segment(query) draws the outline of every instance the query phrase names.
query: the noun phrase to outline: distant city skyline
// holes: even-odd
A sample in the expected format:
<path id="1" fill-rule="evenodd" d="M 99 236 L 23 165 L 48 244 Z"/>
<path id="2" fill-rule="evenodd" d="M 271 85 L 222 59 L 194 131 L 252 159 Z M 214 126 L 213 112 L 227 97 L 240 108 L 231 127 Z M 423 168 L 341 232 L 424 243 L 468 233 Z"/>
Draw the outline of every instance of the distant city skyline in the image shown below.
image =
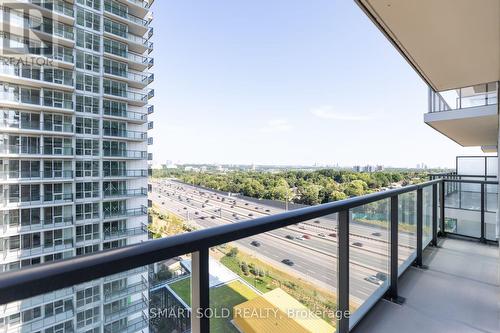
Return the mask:
<path id="1" fill-rule="evenodd" d="M 320 0 L 313 2 L 268 1 L 236 2 L 230 1 L 202 2 L 188 0 L 156 2 L 155 25 L 155 51 L 158 55 L 154 70 L 156 79 L 153 85 L 156 90 L 154 122 L 154 163 L 164 163 L 165 159 L 186 163 L 284 165 L 340 164 L 348 166 L 369 164 L 413 168 L 421 162 L 433 167 L 453 167 L 456 155 L 483 154 L 479 148 L 464 148 L 424 124 L 423 115 L 427 110 L 427 87 L 419 77 L 361 11 L 349 2 Z"/>

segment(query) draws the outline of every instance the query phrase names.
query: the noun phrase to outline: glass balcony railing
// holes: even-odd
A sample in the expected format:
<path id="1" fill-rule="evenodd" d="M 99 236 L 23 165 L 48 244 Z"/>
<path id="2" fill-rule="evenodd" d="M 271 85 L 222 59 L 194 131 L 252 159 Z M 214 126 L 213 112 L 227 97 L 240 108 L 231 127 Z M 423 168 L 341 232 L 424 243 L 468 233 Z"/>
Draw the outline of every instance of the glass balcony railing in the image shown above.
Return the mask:
<path id="1" fill-rule="evenodd" d="M 398 303 L 401 299 L 398 294 L 399 277 L 412 265 L 423 268 L 423 259 L 436 253 L 424 251 L 429 244 L 438 245 L 438 232 L 444 235 L 460 229 L 477 228 L 488 239 L 487 193 L 498 193 L 498 181 L 438 178 L 428 182 L 285 212 L 236 223 L 218 224 L 202 229 L 106 251 L 43 266 L 43 273 L 37 266 L 0 274 L 0 304 L 7 304 L 102 278 L 107 282 L 145 272 L 144 266 L 155 272 L 155 285 L 148 300 L 138 280 L 117 290 L 106 292 L 103 310 L 105 327 L 112 328 L 116 321 L 133 313 L 146 313 L 147 306 L 161 312 L 196 309 L 200 316 L 189 316 L 183 319 L 150 316 L 151 324 L 156 331 L 201 332 L 235 330 L 234 325 L 241 327 L 247 323 L 243 313 L 262 310 L 262 304 L 277 299 L 294 311 L 291 315 L 272 319 L 272 332 L 278 327 L 303 327 L 294 320 L 294 315 L 305 316 L 317 327 L 323 327 L 325 332 L 348 332 L 384 297 Z M 128 209 L 103 209 L 104 216 L 121 218 L 130 214 Z M 454 229 L 456 215 L 466 220 L 469 227 L 459 226 Z M 146 214 L 146 207 L 141 207 L 133 214 Z M 259 314 L 259 319 L 269 320 L 268 312 Z M 209 315 L 226 311 L 227 317 Z M 308 326 L 308 321 L 300 321 L 311 331 L 318 331 Z M 462 206 L 456 207 L 457 200 L 462 200 Z M 470 211 L 479 213 L 471 218 Z M 124 321 L 122 327 L 130 325 Z M 416 283 L 412 288 L 421 287 Z"/>
<path id="2" fill-rule="evenodd" d="M 73 18 L 74 16 L 73 4 L 71 3 L 60 0 L 29 0 L 29 2 L 33 4 L 44 8 L 51 11 L 68 16 Z"/>
<path id="3" fill-rule="evenodd" d="M 74 133 L 74 128 L 73 124 L 69 123 L 63 123 L 47 122 L 43 122 L 43 130 L 48 131 L 63 133 Z"/>
<path id="4" fill-rule="evenodd" d="M 104 156 L 107 157 L 119 157 L 129 159 L 143 159 L 147 158 L 147 153 L 146 151 L 126 150 L 112 150 L 104 149 Z"/>
<path id="5" fill-rule="evenodd" d="M 19 145 L 0 145 L 0 153 L 4 154 L 23 155 L 27 155 L 40 154 L 40 148 L 39 146 Z"/>
<path id="6" fill-rule="evenodd" d="M 58 147 L 44 146 L 43 149 L 43 155 L 47 155 L 64 156 L 73 156 L 74 154 L 74 149 L 71 147 Z"/>
<path id="7" fill-rule="evenodd" d="M 121 17 L 135 24 L 146 27 L 150 22 L 150 20 L 146 20 L 139 17 L 133 15 L 122 9 L 122 7 L 117 6 L 114 2 L 109 0 L 105 0 L 104 3 L 104 9 L 105 11 Z"/>
<path id="8" fill-rule="evenodd" d="M 103 135 L 106 136 L 125 138 L 135 140 L 146 140 L 147 138 L 147 134 L 148 133 L 144 132 L 125 130 L 120 130 L 116 129 L 104 128 L 103 131 Z"/>
<path id="9" fill-rule="evenodd" d="M 104 170 L 104 177 L 107 178 L 120 178 L 124 177 L 129 178 L 136 178 L 147 177 L 148 175 L 147 170 L 127 170 L 117 169 L 113 169 L 111 170 Z"/>
<path id="10" fill-rule="evenodd" d="M 126 2 L 127 2 L 134 5 L 139 6 L 146 9 L 150 8 L 152 1 L 146 0 L 126 0 Z"/>
<path id="11" fill-rule="evenodd" d="M 463 109 L 491 105 L 495 105 L 498 103 L 497 88 L 497 82 L 482 84 L 456 89 L 440 92 L 434 92 L 431 88 L 429 92 L 429 105 L 430 109 L 429 112 L 438 112 Z"/>
<path id="12" fill-rule="evenodd" d="M 38 180 L 42 179 L 46 180 L 69 179 L 73 178 L 73 170 L 67 170 L 57 171 L 53 170 L 49 171 L 27 171 L 12 171 L 0 172 L 0 179 L 5 180 Z"/>
<path id="13" fill-rule="evenodd" d="M 114 109 L 104 109 L 104 115 L 123 118 L 136 121 L 147 121 L 147 114 L 138 112 L 129 111 L 125 111 Z"/>
<path id="14" fill-rule="evenodd" d="M 120 321 L 117 325 L 109 324 L 104 327 L 104 333 L 134 333 L 140 331 L 149 326 L 149 321 L 146 316 L 142 316 L 129 321 L 125 322 Z"/>
<path id="15" fill-rule="evenodd" d="M 103 211 L 103 215 L 105 219 L 115 218 L 128 217 L 147 215 L 147 208 L 143 206 L 144 207 L 131 209 L 115 210 L 110 210 L 104 209 Z"/>
<path id="16" fill-rule="evenodd" d="M 126 297 L 129 295 L 138 293 L 147 290 L 148 286 L 148 282 L 143 278 L 142 277 L 141 281 L 124 287 L 119 289 L 111 290 L 104 290 L 104 297 L 106 302 L 112 301 L 121 298 Z"/>
<path id="17" fill-rule="evenodd" d="M 140 188 L 138 189 L 108 189 L 104 190 L 104 198 L 121 197 L 132 197 L 147 196 L 147 189 L 145 188 Z"/>
<path id="18" fill-rule="evenodd" d="M 106 240 L 120 238 L 128 237 L 147 234 L 147 228 L 148 227 L 145 226 L 141 227 L 134 228 L 120 229 L 114 229 L 104 228 L 103 235 L 104 233 L 104 239 Z"/>

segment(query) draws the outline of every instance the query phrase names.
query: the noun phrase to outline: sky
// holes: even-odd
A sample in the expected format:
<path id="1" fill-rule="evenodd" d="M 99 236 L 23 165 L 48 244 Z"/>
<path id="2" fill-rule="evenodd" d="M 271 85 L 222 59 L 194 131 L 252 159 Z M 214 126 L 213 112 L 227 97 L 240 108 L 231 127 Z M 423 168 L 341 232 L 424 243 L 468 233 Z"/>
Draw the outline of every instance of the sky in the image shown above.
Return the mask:
<path id="1" fill-rule="evenodd" d="M 422 117 L 427 110 L 427 86 L 352 0 L 157 0 L 153 6 L 154 48 L 155 67 L 154 97 L 155 112 L 151 117 L 155 128 L 149 134 L 154 137 L 154 145 L 149 148 L 154 153 L 154 163 L 165 163 L 169 160 L 178 163 L 243 164 L 271 165 L 337 165 L 345 166 L 372 164 L 399 167 L 414 167 L 422 162 L 431 167 L 453 167 L 456 155 L 480 154 L 479 148 L 463 148 L 425 124 Z"/>

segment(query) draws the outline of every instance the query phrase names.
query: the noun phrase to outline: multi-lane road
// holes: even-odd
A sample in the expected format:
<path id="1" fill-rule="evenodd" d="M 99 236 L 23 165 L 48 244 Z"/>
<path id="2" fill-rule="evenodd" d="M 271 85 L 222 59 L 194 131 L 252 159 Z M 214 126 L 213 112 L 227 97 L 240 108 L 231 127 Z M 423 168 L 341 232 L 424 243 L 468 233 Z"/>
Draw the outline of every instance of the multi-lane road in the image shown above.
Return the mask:
<path id="1" fill-rule="evenodd" d="M 335 289 L 337 281 L 337 248 L 336 235 L 337 221 L 333 215 L 328 217 L 305 222 L 237 241 L 238 247 L 242 247 L 264 260 L 328 289 Z M 284 212 L 281 209 L 225 195 L 172 180 L 153 181 L 153 192 L 151 198 L 158 206 L 182 217 L 197 226 L 205 227 L 238 222 L 244 220 Z M 374 277 L 379 273 L 387 274 L 389 267 L 389 249 L 387 229 L 352 221 L 350 225 L 350 291 L 352 296 L 359 299 L 365 299 L 378 288 L 378 282 Z M 400 234 L 400 262 L 404 261 L 414 249 L 403 244 L 410 244 L 413 236 L 406 234 Z M 289 266 L 282 263 L 284 259 L 292 260 L 294 266 Z"/>

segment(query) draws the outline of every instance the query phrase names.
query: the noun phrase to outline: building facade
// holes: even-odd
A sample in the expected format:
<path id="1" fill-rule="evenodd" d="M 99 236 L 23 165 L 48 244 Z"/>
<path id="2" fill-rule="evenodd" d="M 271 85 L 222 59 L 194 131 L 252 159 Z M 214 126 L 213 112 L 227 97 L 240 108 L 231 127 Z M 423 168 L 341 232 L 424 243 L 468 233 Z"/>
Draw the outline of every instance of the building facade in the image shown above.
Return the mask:
<path id="1" fill-rule="evenodd" d="M 0 67 L 0 271 L 4 272 L 137 243 L 147 239 L 147 208 L 148 146 L 153 140 L 146 134 L 153 124 L 147 120 L 154 108 L 148 103 L 155 93 L 147 86 L 155 79 L 149 71 L 153 64 L 152 52 L 151 0 L 14 0 L 2 2 L 1 12 L 2 26 L 2 59 Z M 0 332 L 146 332 L 148 328 L 148 277 L 146 268 L 141 268 L 33 298 L 5 305 L 0 308 Z"/>

